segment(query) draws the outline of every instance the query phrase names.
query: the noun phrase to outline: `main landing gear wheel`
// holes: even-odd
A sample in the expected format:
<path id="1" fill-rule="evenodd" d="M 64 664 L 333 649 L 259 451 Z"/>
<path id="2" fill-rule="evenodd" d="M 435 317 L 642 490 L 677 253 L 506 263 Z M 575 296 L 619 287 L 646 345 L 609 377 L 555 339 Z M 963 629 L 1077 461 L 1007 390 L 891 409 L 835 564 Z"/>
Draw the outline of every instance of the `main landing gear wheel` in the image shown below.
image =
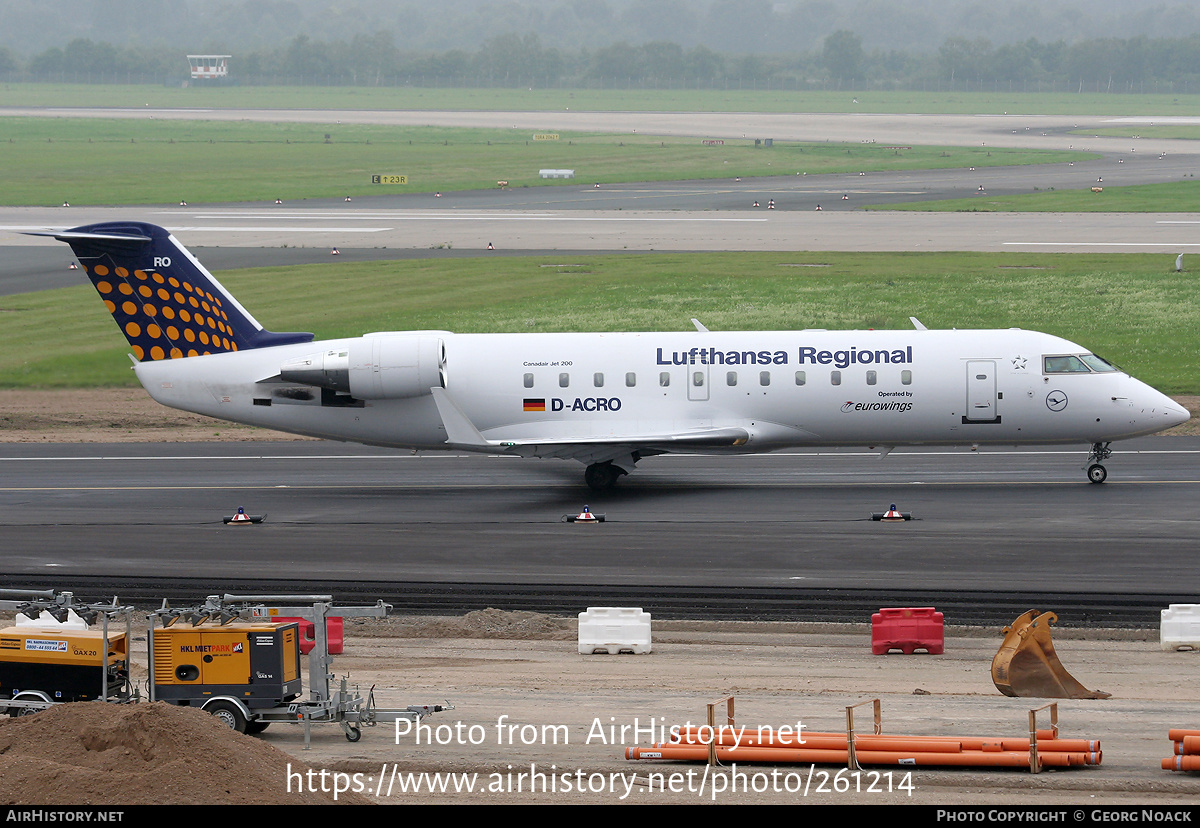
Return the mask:
<path id="1" fill-rule="evenodd" d="M 1088 458 L 1087 477 L 1092 484 L 1103 484 L 1107 477 L 1107 470 L 1101 463 L 1112 455 L 1109 443 L 1093 443 Z"/>
<path id="2" fill-rule="evenodd" d="M 614 487 L 618 479 L 627 472 L 610 462 L 589 464 L 585 471 L 585 482 L 594 492 L 601 493 L 609 491 Z"/>

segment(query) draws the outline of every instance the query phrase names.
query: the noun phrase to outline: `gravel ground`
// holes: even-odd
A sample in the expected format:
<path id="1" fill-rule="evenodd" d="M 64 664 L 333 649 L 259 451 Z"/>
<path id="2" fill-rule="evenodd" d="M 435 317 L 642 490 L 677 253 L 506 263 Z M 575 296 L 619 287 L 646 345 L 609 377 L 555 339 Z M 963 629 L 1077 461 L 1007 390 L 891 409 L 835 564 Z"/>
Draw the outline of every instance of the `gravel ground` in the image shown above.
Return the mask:
<path id="1" fill-rule="evenodd" d="M 1001 640 L 999 629 L 949 628 L 944 655 L 871 655 L 869 625 L 821 626 L 788 623 L 654 622 L 653 652 L 645 655 L 579 655 L 575 620 L 489 610 L 458 617 L 348 622 L 345 653 L 335 658 L 333 672 L 365 690 L 373 686 L 379 708 L 445 703 L 455 708 L 428 717 L 418 735 L 386 723 L 364 730 L 360 742 L 349 743 L 336 725 L 314 725 L 308 749 L 300 726 L 273 725 L 261 736 L 235 740 L 270 745 L 283 755 L 258 776 L 256 802 L 290 801 L 300 781 L 285 770 L 288 761 L 312 765 L 314 786 L 340 784 L 381 803 L 771 803 L 984 805 L 1194 805 L 1200 777 L 1161 770 L 1160 762 L 1170 754 L 1169 728 L 1199 728 L 1193 683 L 1200 653 L 1161 651 L 1155 631 L 1063 631 L 1055 637 L 1061 663 L 1087 688 L 1111 693 L 1107 700 L 1058 700 L 1060 735 L 1101 741 L 1101 765 L 1042 771 L 870 767 L 854 778 L 832 767 L 741 765 L 706 772 L 704 764 L 624 760 L 623 747 L 657 742 L 663 728 L 706 721 L 706 704 L 733 696 L 738 726 L 803 727 L 803 731 L 845 732 L 847 706 L 881 699 L 882 731 L 891 734 L 1020 738 L 1028 735 L 1028 712 L 1049 701 L 1003 697 L 991 682 L 990 664 Z M 400 791 L 409 774 L 439 774 L 440 784 L 475 784 L 475 791 Z M 856 731 L 872 732 L 872 707 L 856 710 Z M 1048 727 L 1051 711 L 1041 709 L 1037 726 Z M 175 786 L 156 791 L 170 802 Z M 228 739 L 211 745 L 229 755 Z M 70 800 L 73 785 L 59 787 Z"/>

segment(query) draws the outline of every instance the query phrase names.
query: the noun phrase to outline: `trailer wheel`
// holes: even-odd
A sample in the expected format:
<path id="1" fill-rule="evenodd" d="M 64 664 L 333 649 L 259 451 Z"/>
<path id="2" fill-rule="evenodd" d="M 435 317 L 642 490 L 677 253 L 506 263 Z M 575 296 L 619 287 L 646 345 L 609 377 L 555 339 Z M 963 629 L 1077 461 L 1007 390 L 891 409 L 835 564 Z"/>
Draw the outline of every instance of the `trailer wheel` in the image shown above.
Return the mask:
<path id="1" fill-rule="evenodd" d="M 29 716 L 41 711 L 37 708 L 25 707 L 11 707 L 8 711 L 9 717 L 14 718 Z M 33 701 L 42 702 L 47 700 L 41 696 L 33 693 L 19 693 L 13 697 L 13 701 Z"/>
<path id="2" fill-rule="evenodd" d="M 237 732 L 246 734 L 248 722 L 242 712 L 234 703 L 218 701 L 206 708 L 209 713 Z"/>
<path id="3" fill-rule="evenodd" d="M 346 729 L 345 736 L 348 742 L 356 742 L 360 740 L 361 736 L 361 731 L 358 727 L 348 726 Z"/>
<path id="4" fill-rule="evenodd" d="M 266 730 L 271 722 L 257 721 L 247 721 L 245 732 L 249 735 L 256 735 Z"/>

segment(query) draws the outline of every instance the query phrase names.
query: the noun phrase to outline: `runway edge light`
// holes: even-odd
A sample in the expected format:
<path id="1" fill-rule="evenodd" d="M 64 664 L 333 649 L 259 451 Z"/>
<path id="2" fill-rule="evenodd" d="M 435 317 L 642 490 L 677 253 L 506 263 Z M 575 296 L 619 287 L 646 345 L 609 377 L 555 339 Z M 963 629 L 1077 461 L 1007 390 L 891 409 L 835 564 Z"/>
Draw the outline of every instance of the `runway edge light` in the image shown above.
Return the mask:
<path id="1" fill-rule="evenodd" d="M 244 507 L 239 506 L 235 515 L 222 517 L 225 524 L 257 524 L 262 522 L 266 515 L 252 515 L 246 514 Z"/>
<path id="2" fill-rule="evenodd" d="M 870 516 L 873 521 L 890 522 L 900 522 L 907 521 L 912 519 L 912 514 L 907 512 L 901 512 L 897 509 L 897 505 L 893 503 L 888 510 L 882 513 L 874 513 Z"/>
<path id="3" fill-rule="evenodd" d="M 605 515 L 592 513 L 589 506 L 585 505 L 582 512 L 576 515 L 562 515 L 561 522 L 594 524 L 605 521 Z"/>

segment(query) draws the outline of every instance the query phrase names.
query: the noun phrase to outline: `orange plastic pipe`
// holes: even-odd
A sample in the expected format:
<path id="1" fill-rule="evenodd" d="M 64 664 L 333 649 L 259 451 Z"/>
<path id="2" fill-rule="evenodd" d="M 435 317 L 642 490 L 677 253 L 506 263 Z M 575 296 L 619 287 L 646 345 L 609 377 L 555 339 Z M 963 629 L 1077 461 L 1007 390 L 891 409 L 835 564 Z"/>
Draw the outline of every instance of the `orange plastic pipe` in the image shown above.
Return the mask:
<path id="1" fill-rule="evenodd" d="M 870 751 L 856 750 L 856 757 L 861 764 L 886 765 L 996 767 L 1030 767 L 1029 752 L 975 753 L 907 753 L 896 751 Z M 765 748 L 739 748 L 735 750 L 718 746 L 715 757 L 724 762 L 766 762 L 778 764 L 845 764 L 848 760 L 848 750 L 824 750 Z M 674 745 L 648 748 L 632 747 L 626 748 L 626 759 L 648 759 L 708 761 L 708 747 Z"/>
<path id="2" fill-rule="evenodd" d="M 985 751 L 992 752 L 1015 751 L 1029 751 L 1029 739 L 993 739 L 869 734 L 856 736 L 855 745 L 858 750 L 891 750 L 933 752 Z M 716 745 L 721 746 L 734 746 L 736 742 L 743 748 L 748 746 L 813 748 L 846 750 L 847 738 L 845 734 L 815 732 L 778 734 L 768 730 L 746 731 L 739 734 L 722 728 L 717 734 Z M 1063 752 L 1100 753 L 1100 744 L 1098 740 L 1046 738 L 1038 741 L 1038 752 Z M 681 731 L 682 744 L 708 744 L 699 740 L 699 735 L 709 736 L 709 731 L 690 727 Z"/>
<path id="3" fill-rule="evenodd" d="M 1166 758 L 1162 760 L 1162 769 L 1166 770 L 1181 771 L 1200 771 L 1200 756 L 1190 755 L 1183 755 Z"/>
<path id="4" fill-rule="evenodd" d="M 812 734 L 777 736 L 743 734 L 739 743 L 737 735 L 726 732 L 720 735 L 715 744 L 721 747 L 765 747 L 787 749 L 847 750 L 847 738 L 845 734 Z M 855 745 L 857 750 L 889 750 L 923 752 L 961 752 L 961 746 L 958 742 L 946 741 L 923 737 L 889 736 L 856 736 Z M 708 745 L 694 738 L 678 743 L 685 745 Z"/>
<path id="5" fill-rule="evenodd" d="M 1001 739 L 991 738 L 948 736 L 918 736 L 901 738 L 934 739 L 943 742 L 961 742 L 963 750 L 980 750 L 977 745 L 1000 742 Z M 726 733 L 730 732 L 730 725 L 719 725 L 714 727 L 695 725 L 688 727 L 679 727 L 679 737 L 695 737 L 699 733 L 708 733 L 714 730 Z M 767 727 L 741 729 L 739 726 L 736 731 L 744 734 L 743 743 L 745 737 L 780 738 L 779 732 Z M 1053 731 L 1037 731 L 1038 744 L 1045 742 L 1072 742 L 1072 739 L 1056 739 Z M 840 732 L 802 731 L 802 735 L 806 741 L 811 737 L 828 736 L 846 738 L 846 733 Z M 1192 734 L 1200 737 L 1200 731 L 1170 731 Z M 781 738 L 795 738 L 797 733 L 791 732 Z M 895 733 L 882 733 L 881 737 L 896 737 Z M 1015 739 L 1028 745 L 1028 738 Z M 1085 739 L 1073 739 L 1079 742 L 1085 742 Z"/>

